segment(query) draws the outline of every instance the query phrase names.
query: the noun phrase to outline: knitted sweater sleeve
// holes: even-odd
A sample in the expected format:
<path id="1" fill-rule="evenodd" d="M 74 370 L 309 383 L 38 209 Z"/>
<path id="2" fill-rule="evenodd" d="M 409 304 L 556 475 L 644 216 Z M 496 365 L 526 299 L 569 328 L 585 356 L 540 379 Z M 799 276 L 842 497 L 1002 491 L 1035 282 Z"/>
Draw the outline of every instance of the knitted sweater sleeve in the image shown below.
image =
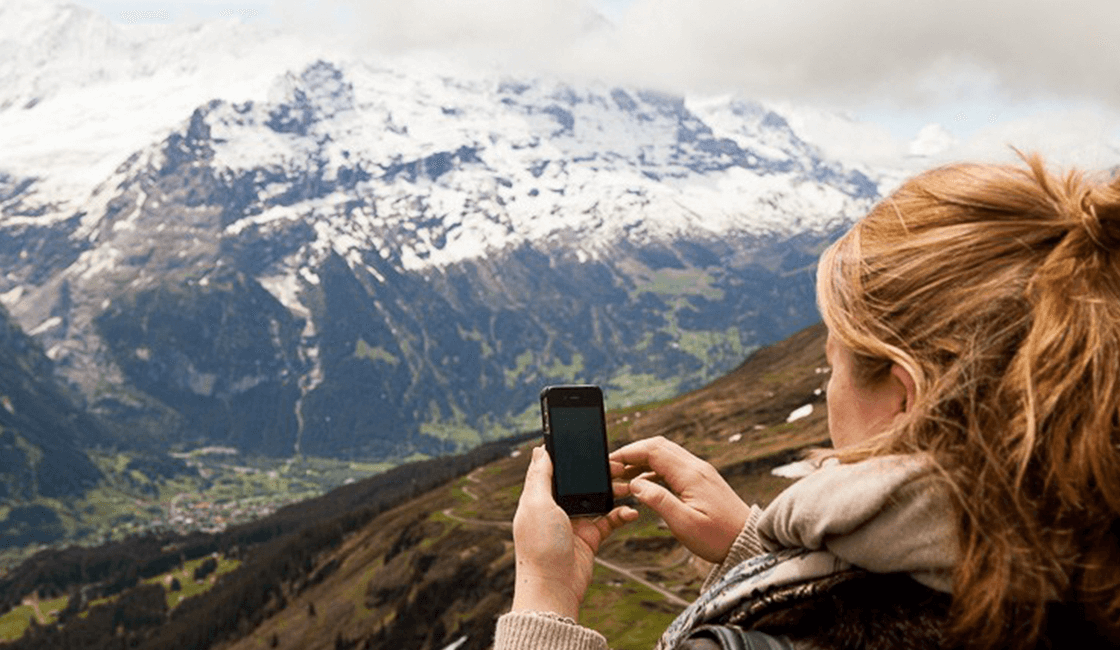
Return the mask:
<path id="1" fill-rule="evenodd" d="M 579 625 L 570 618 L 544 612 L 509 612 L 497 620 L 493 650 L 608 650 L 607 642 L 603 635 L 593 630 Z"/>
<path id="2" fill-rule="evenodd" d="M 498 619 L 495 635 L 494 650 L 608 650 L 607 641 L 600 633 L 579 625 L 572 619 L 545 612 L 521 612 L 509 612 Z M 702 590 L 707 590 L 730 569 L 749 557 L 765 552 L 757 534 L 757 522 L 763 510 L 752 505 L 747 521 L 731 548 L 726 559 L 712 570 L 703 584 Z"/>
<path id="3" fill-rule="evenodd" d="M 752 505 L 744 526 L 735 540 L 725 559 L 710 571 L 701 588 L 701 592 L 705 592 L 713 586 L 728 571 L 747 559 L 766 552 L 757 530 L 758 522 L 763 512 L 761 508 L 756 505 Z"/>

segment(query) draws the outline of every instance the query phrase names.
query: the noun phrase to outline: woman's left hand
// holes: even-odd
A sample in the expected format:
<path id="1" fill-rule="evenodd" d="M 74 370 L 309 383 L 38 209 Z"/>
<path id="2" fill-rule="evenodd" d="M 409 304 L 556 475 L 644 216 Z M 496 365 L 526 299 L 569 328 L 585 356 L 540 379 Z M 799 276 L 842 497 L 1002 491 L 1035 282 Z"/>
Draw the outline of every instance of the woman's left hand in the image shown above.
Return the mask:
<path id="1" fill-rule="evenodd" d="M 535 447 L 526 476 L 524 487 L 513 522 L 513 531 L 516 559 L 516 579 L 512 611 L 546 611 L 577 619 L 580 604 L 590 583 L 593 568 L 594 556 L 602 542 L 616 529 L 638 518 L 638 511 L 628 507 L 615 508 L 607 516 L 570 518 L 553 500 L 551 488 L 552 463 L 543 447 Z"/>

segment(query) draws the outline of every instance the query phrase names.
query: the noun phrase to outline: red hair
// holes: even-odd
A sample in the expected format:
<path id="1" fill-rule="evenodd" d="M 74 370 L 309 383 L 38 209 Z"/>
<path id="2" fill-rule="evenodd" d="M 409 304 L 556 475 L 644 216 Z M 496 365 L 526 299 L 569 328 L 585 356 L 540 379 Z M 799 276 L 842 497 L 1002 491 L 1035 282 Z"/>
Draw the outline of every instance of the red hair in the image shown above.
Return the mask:
<path id="1" fill-rule="evenodd" d="M 874 209 L 822 255 L 818 273 L 818 300 L 829 331 L 855 352 L 861 375 L 870 380 L 896 362 L 915 379 L 916 401 L 889 431 L 838 455 L 850 460 L 888 453 L 929 453 L 936 461 L 955 498 L 961 525 L 961 554 L 954 578 L 953 629 L 970 648 L 1029 647 L 1044 630 L 1048 601 L 1078 601 L 1099 628 L 1120 637 L 1120 373 L 1120 179 L 1092 181 L 1079 171 L 1053 176 L 1035 155 L 1024 166 L 958 165 L 936 169 L 912 179 Z"/>

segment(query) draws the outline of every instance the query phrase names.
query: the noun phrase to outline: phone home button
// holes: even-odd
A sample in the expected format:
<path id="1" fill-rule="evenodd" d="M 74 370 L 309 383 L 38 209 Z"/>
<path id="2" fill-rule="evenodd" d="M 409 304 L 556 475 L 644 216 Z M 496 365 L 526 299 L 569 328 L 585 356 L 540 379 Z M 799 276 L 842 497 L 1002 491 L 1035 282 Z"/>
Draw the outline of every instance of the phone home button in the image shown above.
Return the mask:
<path id="1" fill-rule="evenodd" d="M 580 506 L 585 509 L 587 509 L 591 507 L 591 501 L 587 499 L 582 499 L 580 502 Z"/>

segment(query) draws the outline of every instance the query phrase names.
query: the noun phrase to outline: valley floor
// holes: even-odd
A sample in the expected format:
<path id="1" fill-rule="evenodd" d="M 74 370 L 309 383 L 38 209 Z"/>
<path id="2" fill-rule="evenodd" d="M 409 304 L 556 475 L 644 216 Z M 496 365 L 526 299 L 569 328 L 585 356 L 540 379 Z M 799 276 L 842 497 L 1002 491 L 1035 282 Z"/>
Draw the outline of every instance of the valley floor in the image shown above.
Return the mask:
<path id="1" fill-rule="evenodd" d="M 127 469 L 135 457 L 127 453 L 90 455 L 106 477 L 99 486 L 78 499 L 41 499 L 21 506 L 42 505 L 57 514 L 62 523 L 61 537 L 52 542 L 0 549 L 0 576 L 38 551 L 74 545 L 92 546 L 136 535 L 167 533 L 220 532 L 231 526 L 260 519 L 284 506 L 321 495 L 332 489 L 381 473 L 396 465 L 389 463 L 362 462 L 312 457 L 282 458 L 241 457 L 233 449 L 210 447 L 171 456 L 182 462 L 184 471 L 162 475 Z M 0 505 L 1 521 L 15 504 Z"/>

